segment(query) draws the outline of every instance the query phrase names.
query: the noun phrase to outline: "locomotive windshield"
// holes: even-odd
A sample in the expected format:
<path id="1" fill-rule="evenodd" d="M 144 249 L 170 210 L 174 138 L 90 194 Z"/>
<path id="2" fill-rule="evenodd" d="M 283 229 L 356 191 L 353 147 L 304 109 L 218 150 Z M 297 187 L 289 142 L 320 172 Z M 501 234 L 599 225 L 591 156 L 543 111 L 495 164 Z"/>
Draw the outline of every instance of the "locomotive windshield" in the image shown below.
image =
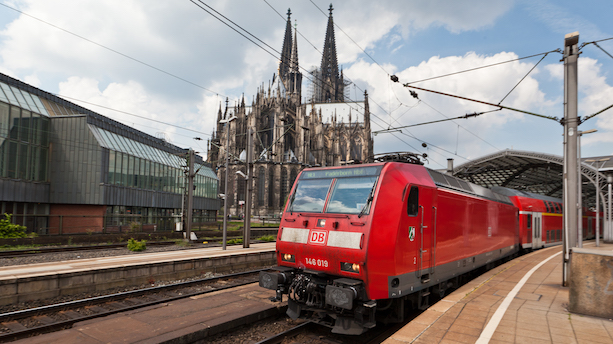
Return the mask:
<path id="1" fill-rule="evenodd" d="M 370 166 L 366 167 L 304 171 L 299 180 L 295 192 L 292 196 L 288 210 L 292 212 L 318 212 L 352 214 L 368 214 L 372 193 L 382 166 Z M 328 201 L 326 206 L 326 198 Z"/>

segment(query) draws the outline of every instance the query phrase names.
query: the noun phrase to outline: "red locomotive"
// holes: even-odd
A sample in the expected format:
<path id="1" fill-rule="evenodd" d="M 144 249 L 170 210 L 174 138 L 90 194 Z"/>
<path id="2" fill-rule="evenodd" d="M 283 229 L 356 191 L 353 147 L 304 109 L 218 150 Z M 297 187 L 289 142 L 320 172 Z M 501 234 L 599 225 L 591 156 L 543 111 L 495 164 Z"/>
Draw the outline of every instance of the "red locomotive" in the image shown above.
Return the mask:
<path id="1" fill-rule="evenodd" d="M 293 318 L 306 317 L 332 327 L 335 333 L 358 334 L 375 325 L 375 320 L 387 322 L 403 320 L 406 308 L 427 308 L 430 292 L 443 296 L 448 288 L 457 285 L 460 276 L 478 268 L 516 254 L 524 244 L 535 243 L 527 238 L 540 233 L 523 231 L 528 217 L 520 210 L 523 203 L 537 213 L 536 203 L 528 204 L 529 197 L 506 195 L 424 167 L 419 163 L 391 162 L 339 167 L 311 168 L 303 170 L 295 182 L 281 220 L 276 247 L 278 267 L 273 271 L 260 273 L 260 286 L 277 291 L 277 299 L 288 293 L 288 315 Z M 545 226 L 554 213 L 550 212 L 542 219 Z M 547 238 L 559 239 L 555 229 Z M 403 157 L 416 162 L 411 156 Z"/>

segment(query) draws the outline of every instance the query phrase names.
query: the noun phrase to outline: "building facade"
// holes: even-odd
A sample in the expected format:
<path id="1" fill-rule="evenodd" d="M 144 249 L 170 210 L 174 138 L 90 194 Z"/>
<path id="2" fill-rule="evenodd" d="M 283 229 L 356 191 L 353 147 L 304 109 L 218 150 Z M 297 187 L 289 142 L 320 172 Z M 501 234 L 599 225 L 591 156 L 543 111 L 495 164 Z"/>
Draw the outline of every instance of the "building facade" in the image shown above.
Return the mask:
<path id="1" fill-rule="evenodd" d="M 184 203 L 186 157 L 188 151 L 5 75 L 0 74 L 0 212 L 13 214 L 13 222 L 26 226 L 30 232 L 41 234 L 60 234 L 127 230 L 173 230 Z M 204 162 L 202 157 L 196 156 L 195 165 L 198 171 L 195 178 L 194 222 L 214 220 L 220 205 L 217 195 L 218 180 L 210 165 Z"/>
<path id="2" fill-rule="evenodd" d="M 217 172 L 221 191 L 225 184 L 225 157 L 230 156 L 227 199 L 229 214 L 241 216 L 244 212 L 247 183 L 237 170 L 246 174 L 247 131 L 253 130 L 253 160 L 252 214 L 256 216 L 278 215 L 282 211 L 290 190 L 299 172 L 306 167 L 317 166 L 337 166 L 345 164 L 370 161 L 373 155 L 368 94 L 364 92 L 364 102 L 346 102 L 344 97 L 346 84 L 337 62 L 331 6 L 320 69 L 309 74 L 314 87 L 313 97 L 308 102 L 302 103 L 302 76 L 298 61 L 297 36 L 291 25 L 291 15 L 289 11 L 278 72 L 268 86 L 260 86 L 250 106 L 246 106 L 244 97 L 231 108 L 226 100 L 225 110 L 220 106 L 217 119 L 218 123 L 210 141 L 207 160 Z M 347 121 L 339 114 L 342 110 Z"/>

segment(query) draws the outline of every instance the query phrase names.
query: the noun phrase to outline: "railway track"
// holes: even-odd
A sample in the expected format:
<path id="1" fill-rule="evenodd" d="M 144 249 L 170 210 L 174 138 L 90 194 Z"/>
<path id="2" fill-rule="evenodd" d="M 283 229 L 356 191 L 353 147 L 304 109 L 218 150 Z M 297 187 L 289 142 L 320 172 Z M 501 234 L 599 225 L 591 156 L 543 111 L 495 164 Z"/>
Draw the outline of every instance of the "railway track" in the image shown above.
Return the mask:
<path id="1" fill-rule="evenodd" d="M 321 343 L 330 344 L 378 344 L 383 342 L 409 322 L 408 320 L 400 324 L 385 325 L 380 324 L 375 328 L 359 336 L 332 334 L 330 329 L 321 325 L 308 321 L 300 324 L 290 329 L 278 334 L 272 336 L 256 343 L 257 344 L 278 344 L 290 342 L 297 344 L 317 344 Z M 421 312 L 417 312 L 412 318 Z"/>
<path id="2" fill-rule="evenodd" d="M 0 314 L 0 343 L 8 342 L 41 334 L 56 331 L 67 328 L 78 322 L 145 307 L 180 299 L 236 287 L 257 282 L 260 269 L 244 272 L 162 286 L 154 287 L 74 301 L 12 312 Z"/>
<path id="3" fill-rule="evenodd" d="M 58 247 L 35 248 L 23 250 L 12 250 L 0 251 L 0 258 L 7 258 L 29 256 L 41 254 L 64 252 L 85 251 L 102 250 L 106 249 L 125 248 L 127 244 L 124 243 L 120 244 L 112 244 L 80 246 Z M 158 241 L 154 242 L 147 242 L 147 246 L 167 246 L 176 244 L 176 241 Z"/>

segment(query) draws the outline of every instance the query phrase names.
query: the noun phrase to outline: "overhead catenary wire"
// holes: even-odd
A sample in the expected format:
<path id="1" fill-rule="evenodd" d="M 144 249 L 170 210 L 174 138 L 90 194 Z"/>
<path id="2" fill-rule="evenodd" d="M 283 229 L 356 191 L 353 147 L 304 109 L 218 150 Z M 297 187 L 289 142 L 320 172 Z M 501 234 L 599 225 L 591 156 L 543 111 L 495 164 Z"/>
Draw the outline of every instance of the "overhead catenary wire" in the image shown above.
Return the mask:
<path id="1" fill-rule="evenodd" d="M 28 17 L 43 23 L 71 35 L 95 45 L 109 51 L 140 64 L 177 79 L 204 90 L 211 93 L 216 94 L 222 94 L 215 91 L 207 88 L 196 83 L 174 74 L 166 71 L 151 64 L 145 62 L 121 52 L 111 48 L 92 40 L 65 29 L 61 27 L 29 14 L 20 10 L 3 3 L 0 3 L 0 5 L 10 9 Z"/>
<path id="2" fill-rule="evenodd" d="M 546 58 L 549 53 L 546 53 L 524 76 L 502 99 L 498 104 L 501 104 L 517 87 L 527 76 L 531 74 L 534 69 Z"/>
<path id="3" fill-rule="evenodd" d="M 547 52 L 536 54 L 509 60 L 487 65 L 450 73 L 423 79 L 412 81 L 405 83 L 409 85 L 426 81 L 447 77 L 477 70 L 496 66 L 508 63 L 526 59 L 542 55 L 546 55 L 550 53 L 555 52 L 561 53 L 561 49 L 556 49 Z"/>
<path id="4" fill-rule="evenodd" d="M 456 98 L 474 102 L 492 106 L 494 107 L 498 107 L 509 110 L 523 113 L 534 116 L 552 120 L 559 121 L 558 117 L 543 115 L 527 111 L 513 108 L 506 106 L 491 103 L 479 100 L 469 98 L 455 95 L 438 91 L 432 90 L 410 85 L 408 84 L 404 84 L 405 87 L 411 88 L 419 90 L 438 94 Z"/>

